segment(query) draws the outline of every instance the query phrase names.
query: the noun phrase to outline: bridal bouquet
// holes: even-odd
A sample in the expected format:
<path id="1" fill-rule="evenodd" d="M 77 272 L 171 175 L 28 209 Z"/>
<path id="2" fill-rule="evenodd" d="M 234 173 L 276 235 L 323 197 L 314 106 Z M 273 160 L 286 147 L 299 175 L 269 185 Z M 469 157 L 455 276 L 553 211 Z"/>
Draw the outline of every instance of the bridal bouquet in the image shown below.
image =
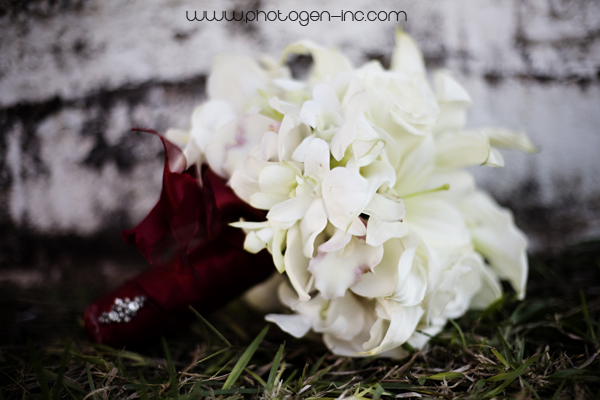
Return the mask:
<path id="1" fill-rule="evenodd" d="M 503 159 L 497 149 L 503 147 L 532 152 L 534 148 L 526 136 L 500 129 L 465 130 L 465 116 L 472 99 L 448 71 L 436 71 L 431 88 L 420 51 L 408 34 L 398 30 L 390 68 L 386 70 L 377 60 L 356 68 L 345 56 L 305 40 L 286 47 L 280 60 L 265 59 L 260 62 L 240 55 L 217 55 L 207 84 L 208 100 L 193 113 L 190 131 L 170 130 L 163 141 L 167 155 L 163 193 L 158 205 L 138 227 L 125 233 L 126 239 L 139 247 L 149 260 L 159 265 L 150 270 L 181 271 L 184 264 L 209 269 L 214 276 L 198 286 L 196 271 L 174 285 L 167 275 L 126 284 L 138 287 L 102 298 L 86 316 L 86 326 L 96 340 L 103 341 L 107 327 L 131 324 L 142 315 L 148 302 L 162 311 L 209 300 L 197 296 L 209 285 L 233 288 L 222 300 L 242 291 L 242 286 L 260 282 L 276 270 L 276 278 L 252 292 L 261 299 L 277 296 L 288 312 L 266 315 L 266 319 L 297 338 L 311 331 L 321 334 L 326 345 L 336 354 L 355 356 L 377 355 L 403 357 L 405 342 L 419 349 L 451 319 L 459 317 L 469 309 L 483 309 L 502 295 L 500 280 L 507 280 L 522 300 L 527 280 L 526 237 L 516 227 L 511 214 L 478 188 L 466 167 L 476 165 L 503 166 Z M 306 80 L 294 79 L 284 61 L 289 54 L 309 54 L 314 62 Z M 126 293 L 137 314 L 119 314 Z M 180 299 L 178 285 L 183 285 L 193 300 Z M 168 243 L 174 250 L 168 260 L 164 257 Z"/>

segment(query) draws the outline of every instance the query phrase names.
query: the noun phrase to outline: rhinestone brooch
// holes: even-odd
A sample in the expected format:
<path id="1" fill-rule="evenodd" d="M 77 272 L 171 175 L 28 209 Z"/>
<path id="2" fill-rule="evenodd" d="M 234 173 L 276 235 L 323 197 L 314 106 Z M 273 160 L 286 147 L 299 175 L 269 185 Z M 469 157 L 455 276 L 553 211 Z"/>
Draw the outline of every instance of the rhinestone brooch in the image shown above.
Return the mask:
<path id="1" fill-rule="evenodd" d="M 104 324 L 130 322 L 131 320 L 144 305 L 146 300 L 145 296 L 136 296 L 133 300 L 126 298 L 124 299 L 116 298 L 109 312 L 103 312 L 99 319 L 99 322 Z"/>

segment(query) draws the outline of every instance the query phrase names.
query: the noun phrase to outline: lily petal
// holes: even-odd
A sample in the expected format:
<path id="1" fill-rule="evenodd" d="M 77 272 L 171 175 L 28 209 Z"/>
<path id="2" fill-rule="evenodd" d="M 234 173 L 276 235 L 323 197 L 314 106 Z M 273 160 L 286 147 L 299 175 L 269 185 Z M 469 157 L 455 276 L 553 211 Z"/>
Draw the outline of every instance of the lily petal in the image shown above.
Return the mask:
<path id="1" fill-rule="evenodd" d="M 498 206 L 494 200 L 487 194 L 483 192 L 477 192 L 464 199 L 460 206 L 461 210 L 467 221 L 469 229 L 473 237 L 473 241 L 476 250 L 482 254 L 489 262 L 491 267 L 498 276 L 509 281 L 517 293 L 520 299 L 524 299 L 528 272 L 528 265 L 526 253 L 527 241 L 525 235 L 515 226 L 511 212 Z"/>
<path id="2" fill-rule="evenodd" d="M 440 167 L 449 168 L 461 168 L 467 166 L 485 164 L 489 157 L 491 149 L 487 139 L 483 134 L 473 133 L 461 133 L 459 134 L 448 134 L 438 137 L 436 141 L 436 165 Z"/>

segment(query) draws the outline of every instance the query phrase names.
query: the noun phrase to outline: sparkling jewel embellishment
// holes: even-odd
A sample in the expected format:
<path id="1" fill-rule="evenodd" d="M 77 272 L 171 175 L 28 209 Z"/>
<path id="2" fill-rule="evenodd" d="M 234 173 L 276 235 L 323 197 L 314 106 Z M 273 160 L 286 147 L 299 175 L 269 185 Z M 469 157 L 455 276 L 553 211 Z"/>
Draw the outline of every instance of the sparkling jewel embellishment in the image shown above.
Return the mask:
<path id="1" fill-rule="evenodd" d="M 143 307 L 146 300 L 146 296 L 137 296 L 132 300 L 126 298 L 124 299 L 116 298 L 109 312 L 104 312 L 100 317 L 98 322 L 106 324 L 113 323 L 130 322 L 133 317 L 137 314 L 137 311 Z"/>

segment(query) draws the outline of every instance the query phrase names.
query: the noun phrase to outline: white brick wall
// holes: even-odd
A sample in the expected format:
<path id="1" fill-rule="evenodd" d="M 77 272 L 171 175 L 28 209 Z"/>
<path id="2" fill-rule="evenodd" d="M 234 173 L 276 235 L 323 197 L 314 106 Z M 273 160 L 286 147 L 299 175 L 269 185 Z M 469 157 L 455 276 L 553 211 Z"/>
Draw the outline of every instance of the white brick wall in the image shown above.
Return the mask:
<path id="1" fill-rule="evenodd" d="M 0 193 L 5 222 L 46 234 L 67 233 L 86 235 L 134 223 L 154 204 L 160 185 L 159 146 L 151 138 L 127 133 L 132 124 L 163 129 L 171 125 L 186 128 L 191 108 L 202 99 L 203 78 L 209 71 L 211 56 L 223 52 L 277 55 L 287 43 L 305 37 L 342 49 L 358 64 L 373 56 L 389 60 L 396 22 L 310 22 L 306 28 L 295 22 L 188 22 L 185 11 L 296 10 L 338 11 L 404 10 L 409 22 L 401 24 L 419 41 L 430 67 L 446 66 L 457 74 L 476 100 L 469 119 L 472 126 L 495 125 L 527 131 L 542 151 L 536 155 L 506 154 L 507 166 L 504 170 L 478 169 L 479 181 L 513 209 L 538 246 L 555 244 L 557 239 L 571 239 L 600 234 L 600 180 L 597 160 L 600 146 L 600 3 L 596 0 L 514 0 L 346 1 L 294 2 L 111 0 L 53 2 L 30 0 L 11 7 L 0 15 L 0 168 Z"/>

